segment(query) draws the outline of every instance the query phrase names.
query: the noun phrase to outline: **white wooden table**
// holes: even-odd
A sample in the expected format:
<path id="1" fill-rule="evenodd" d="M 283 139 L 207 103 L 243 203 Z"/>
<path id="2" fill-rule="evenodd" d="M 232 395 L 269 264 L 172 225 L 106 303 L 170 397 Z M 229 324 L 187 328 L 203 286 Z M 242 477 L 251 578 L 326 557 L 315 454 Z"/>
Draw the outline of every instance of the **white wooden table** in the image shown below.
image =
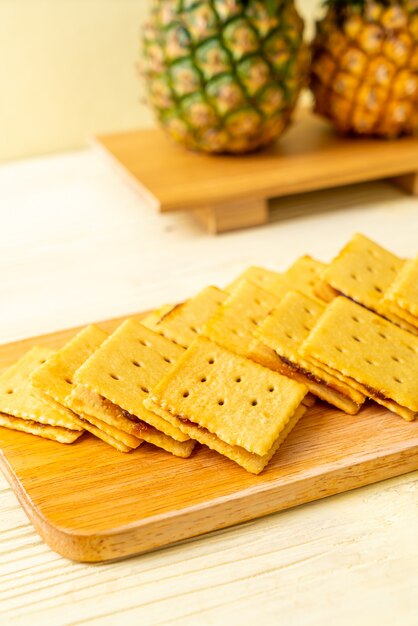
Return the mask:
<path id="1" fill-rule="evenodd" d="M 70 563 L 44 546 L 26 518 L 5 480 L 0 478 L 0 624 L 198 624 L 246 624 L 408 626 L 418 624 L 418 472 L 318 502 L 119 563 L 97 566 Z M 328 260 L 356 230 L 363 232 L 403 256 L 418 253 L 418 201 L 382 182 L 277 201 L 269 226 L 212 238 L 185 214 L 159 216 L 143 206 L 135 194 L 93 152 L 88 151 L 0 167 L 0 343 L 144 309 L 181 299 L 209 283 L 224 284 L 252 262 L 282 269 L 304 252 Z"/>

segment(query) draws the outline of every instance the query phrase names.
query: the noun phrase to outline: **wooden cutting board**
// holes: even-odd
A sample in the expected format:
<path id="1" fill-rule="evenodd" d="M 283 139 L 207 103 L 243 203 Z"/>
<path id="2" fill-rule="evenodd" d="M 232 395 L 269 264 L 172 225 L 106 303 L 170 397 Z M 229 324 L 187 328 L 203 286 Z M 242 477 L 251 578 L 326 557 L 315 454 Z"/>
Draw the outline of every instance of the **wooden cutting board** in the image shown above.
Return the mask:
<path id="1" fill-rule="evenodd" d="M 28 435 L 0 428 L 1 468 L 34 526 L 48 545 L 63 556 L 79 561 L 96 562 L 122 558 L 298 505 L 418 469 L 418 422 L 408 423 L 375 404 L 369 404 L 354 418 L 318 402 L 301 421 L 265 471 L 259 476 L 252 476 L 232 462 L 201 446 L 190 459 L 178 459 L 146 443 L 129 455 L 120 453 L 88 434 L 70 447 Z M 59 348 L 79 330 L 72 329 L 37 338 L 0 346 L 0 369 L 10 364 L 34 344 Z M 110 332 L 122 320 L 112 320 L 99 325 Z"/>
<path id="2" fill-rule="evenodd" d="M 390 141 L 373 138 L 344 137 L 338 134 L 330 123 L 302 108 L 297 112 L 294 124 L 275 144 L 262 151 L 242 156 L 210 156 L 189 151 L 171 141 L 158 129 L 139 130 L 96 137 L 93 143 L 136 189 L 147 204 L 159 212 L 192 211 L 212 234 L 263 224 L 268 221 L 268 202 L 273 198 L 356 183 L 390 178 L 410 193 L 418 195 L 418 137 L 405 137 Z"/>

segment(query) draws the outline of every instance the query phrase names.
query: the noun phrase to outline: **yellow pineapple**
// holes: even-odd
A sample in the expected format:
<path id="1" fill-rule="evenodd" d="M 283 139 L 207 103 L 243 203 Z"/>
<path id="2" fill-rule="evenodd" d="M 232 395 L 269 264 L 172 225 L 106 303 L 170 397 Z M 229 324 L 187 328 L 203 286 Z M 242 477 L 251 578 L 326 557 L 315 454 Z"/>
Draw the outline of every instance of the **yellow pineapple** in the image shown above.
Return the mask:
<path id="1" fill-rule="evenodd" d="M 210 153 L 243 153 L 253 151 L 274 141 L 288 125 L 301 88 L 305 85 L 309 52 L 303 40 L 303 22 L 295 8 L 293 0 L 151 0 L 151 15 L 144 32 L 144 46 L 145 74 L 150 101 L 161 124 L 171 137 L 189 148 Z"/>
<path id="2" fill-rule="evenodd" d="M 365 135 L 372 135 L 390 138 L 418 132 L 418 0 L 328 0 L 326 16 L 317 25 L 317 30 L 313 45 L 313 52 L 311 85 L 315 100 L 316 111 L 331 120 L 341 132 Z"/>

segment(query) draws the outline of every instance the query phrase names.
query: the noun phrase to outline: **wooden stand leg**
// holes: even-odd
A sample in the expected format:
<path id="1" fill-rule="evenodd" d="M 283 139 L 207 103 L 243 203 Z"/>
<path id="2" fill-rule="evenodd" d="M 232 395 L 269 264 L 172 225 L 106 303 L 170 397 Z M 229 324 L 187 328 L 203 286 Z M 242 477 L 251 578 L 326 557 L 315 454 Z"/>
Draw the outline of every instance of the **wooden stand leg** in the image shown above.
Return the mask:
<path id="1" fill-rule="evenodd" d="M 393 182 L 409 193 L 413 195 L 418 195 L 418 172 L 405 175 L 392 179 Z"/>
<path id="2" fill-rule="evenodd" d="M 221 204 L 215 206 L 202 208 L 195 211 L 196 216 L 205 227 L 209 233 L 214 234 L 261 225 L 267 223 L 268 219 L 268 201 L 264 199 L 258 200 L 239 201 Z"/>

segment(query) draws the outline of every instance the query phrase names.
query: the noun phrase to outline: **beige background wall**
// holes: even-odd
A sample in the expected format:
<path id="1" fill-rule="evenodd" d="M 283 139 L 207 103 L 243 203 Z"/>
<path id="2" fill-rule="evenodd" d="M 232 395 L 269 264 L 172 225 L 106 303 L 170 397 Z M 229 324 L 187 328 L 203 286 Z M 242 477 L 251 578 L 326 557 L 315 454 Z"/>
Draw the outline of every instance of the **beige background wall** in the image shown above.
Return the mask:
<path id="1" fill-rule="evenodd" d="M 92 134 L 127 129 L 152 123 L 152 117 L 146 107 L 140 103 L 143 92 L 135 67 L 139 53 L 139 31 L 149 6 L 149 0 L 0 0 L 0 161 L 81 147 Z M 311 24 L 314 6 L 319 4 L 312 0 L 303 0 L 298 4 Z"/>

